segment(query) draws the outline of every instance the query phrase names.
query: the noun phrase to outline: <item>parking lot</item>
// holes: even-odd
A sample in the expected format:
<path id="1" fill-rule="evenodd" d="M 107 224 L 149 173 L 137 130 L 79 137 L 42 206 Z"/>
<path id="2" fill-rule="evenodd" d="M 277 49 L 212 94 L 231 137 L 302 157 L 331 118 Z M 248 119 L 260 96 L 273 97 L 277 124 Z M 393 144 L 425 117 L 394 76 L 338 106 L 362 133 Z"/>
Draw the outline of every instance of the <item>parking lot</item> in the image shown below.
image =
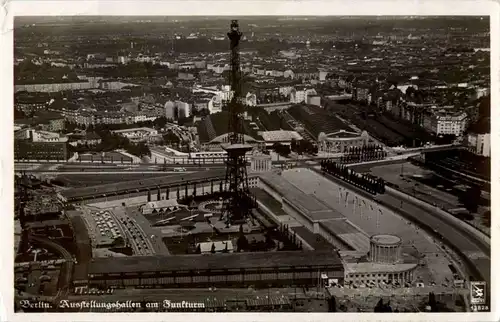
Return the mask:
<path id="1" fill-rule="evenodd" d="M 144 256 L 154 254 L 154 250 L 147 236 L 132 218 L 129 217 L 125 212 L 120 210 L 121 207 L 103 209 L 92 206 L 83 207 L 84 219 L 87 225 L 92 242 L 94 248 L 99 246 L 103 247 L 107 246 L 112 247 L 114 241 L 118 238 L 123 238 L 124 243 L 128 242 L 135 255 Z M 122 246 L 123 244 L 116 246 Z"/>
<path id="2" fill-rule="evenodd" d="M 109 211 L 101 210 L 96 210 L 87 208 L 86 211 L 87 216 L 85 218 L 86 221 L 89 222 L 89 227 L 90 235 L 93 245 L 97 246 L 104 245 L 111 245 L 116 238 L 123 237 L 123 235 Z"/>
<path id="3" fill-rule="evenodd" d="M 115 207 L 115 213 L 131 223 L 131 227 L 133 227 L 134 233 L 140 240 L 142 244 L 141 248 L 147 246 L 152 253 L 156 253 L 164 255 L 168 255 L 170 254 L 167 248 L 161 240 L 161 237 L 157 229 L 151 227 L 151 223 L 143 216 L 140 210 L 139 206 L 123 207 Z M 145 238 L 141 238 L 142 235 Z"/>

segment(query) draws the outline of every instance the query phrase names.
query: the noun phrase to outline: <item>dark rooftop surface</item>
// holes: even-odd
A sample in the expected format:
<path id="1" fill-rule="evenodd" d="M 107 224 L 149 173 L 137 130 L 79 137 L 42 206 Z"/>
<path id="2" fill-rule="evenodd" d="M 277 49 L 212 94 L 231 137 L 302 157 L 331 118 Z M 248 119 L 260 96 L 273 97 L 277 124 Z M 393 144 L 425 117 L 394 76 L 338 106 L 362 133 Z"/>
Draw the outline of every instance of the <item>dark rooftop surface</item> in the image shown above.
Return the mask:
<path id="1" fill-rule="evenodd" d="M 302 226 L 300 227 L 292 227 L 291 230 L 295 231 L 301 238 L 317 251 L 332 250 L 336 248 L 331 244 L 322 236 L 318 234 L 315 234 L 308 229 Z"/>
<path id="2" fill-rule="evenodd" d="M 273 252 L 239 253 L 208 255 L 157 256 L 150 256 L 146 257 L 142 256 L 111 258 L 101 258 L 93 260 L 89 266 L 89 274 L 115 273 L 130 272 L 175 271 L 198 270 L 233 269 L 268 268 L 294 266 L 307 266 L 342 265 L 339 257 L 333 251 L 306 251 L 298 252 Z"/>
<path id="3" fill-rule="evenodd" d="M 358 233 L 363 234 L 365 233 L 353 225 L 350 221 L 344 220 L 339 220 L 337 221 L 327 221 L 320 223 L 323 225 L 329 230 L 333 232 L 333 233 L 337 235 L 346 234 L 354 234 Z"/>
<path id="4" fill-rule="evenodd" d="M 198 180 L 206 178 L 224 178 L 225 174 L 225 169 L 218 169 L 206 171 L 186 174 L 180 173 L 175 176 L 172 175 L 164 177 L 152 178 L 146 178 L 141 180 L 137 180 L 122 182 L 118 182 L 109 184 L 87 187 L 66 190 L 60 192 L 63 197 L 68 198 L 90 197 L 105 194 L 112 194 L 128 191 L 132 192 L 137 189 L 141 189 L 151 187 L 171 185 L 177 184 L 192 180 Z"/>
<path id="5" fill-rule="evenodd" d="M 328 135 L 329 138 L 354 138 L 360 136 L 356 133 L 348 132 L 339 131 L 341 132 L 333 133 Z"/>
<path id="6" fill-rule="evenodd" d="M 260 175 L 260 179 L 278 192 L 283 198 L 287 202 L 297 208 L 309 217 L 312 221 L 330 219 L 341 219 L 345 216 L 330 208 L 314 196 L 305 193 L 294 185 L 279 175 L 273 174 Z"/>
<path id="7" fill-rule="evenodd" d="M 54 219 L 52 220 L 48 220 L 33 222 L 28 223 L 28 226 L 33 229 L 38 228 L 40 228 L 52 226 L 60 226 L 67 225 L 70 223 L 66 220 Z"/>
<path id="8" fill-rule="evenodd" d="M 300 104 L 302 105 L 294 105 L 288 109 L 288 113 L 298 121 L 302 122 L 307 129 L 316 137 L 322 132 L 326 134 L 338 132 L 339 130 L 343 130 L 351 132 L 355 132 L 353 129 L 336 116 L 321 108 L 316 106 Z"/>

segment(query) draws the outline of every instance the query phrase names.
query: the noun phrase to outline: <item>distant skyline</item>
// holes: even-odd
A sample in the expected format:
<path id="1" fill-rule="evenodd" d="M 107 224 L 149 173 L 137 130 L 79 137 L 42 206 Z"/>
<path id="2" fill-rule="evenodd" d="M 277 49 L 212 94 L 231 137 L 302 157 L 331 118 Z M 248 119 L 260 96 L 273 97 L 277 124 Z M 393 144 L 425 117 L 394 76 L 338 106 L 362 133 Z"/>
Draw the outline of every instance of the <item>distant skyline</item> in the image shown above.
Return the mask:
<path id="1" fill-rule="evenodd" d="M 400 16 L 389 15 L 365 16 L 338 16 L 334 15 L 328 16 L 295 16 L 285 15 L 263 16 L 170 16 L 166 15 L 152 16 L 83 16 L 79 15 L 77 16 L 15 16 L 15 23 L 43 23 L 66 22 L 82 22 L 105 21 L 121 23 L 125 20 L 130 21 L 148 20 L 152 22 L 162 22 L 183 21 L 187 22 L 192 21 L 202 21 L 206 20 L 211 21 L 234 19 L 260 21 L 292 20 L 305 21 L 309 20 L 316 21 L 326 21 L 334 19 L 343 20 L 349 19 L 356 20 L 420 20 L 424 19 L 433 20 L 452 20 L 457 21 L 484 20 L 489 18 L 489 16 L 433 16 L 429 15 L 413 16 L 404 15 Z"/>

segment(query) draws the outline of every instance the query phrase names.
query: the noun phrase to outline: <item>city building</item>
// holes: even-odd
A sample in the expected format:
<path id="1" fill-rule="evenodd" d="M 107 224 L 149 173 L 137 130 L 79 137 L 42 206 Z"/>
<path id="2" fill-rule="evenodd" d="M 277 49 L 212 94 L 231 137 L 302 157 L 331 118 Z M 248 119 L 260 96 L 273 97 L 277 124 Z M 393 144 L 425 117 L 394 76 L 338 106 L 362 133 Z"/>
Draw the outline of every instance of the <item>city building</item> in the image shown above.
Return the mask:
<path id="1" fill-rule="evenodd" d="M 164 200 L 150 201 L 141 207 L 143 215 L 147 215 L 152 214 L 168 212 L 174 211 L 180 209 L 181 206 L 179 205 L 175 199 L 166 199 Z"/>
<path id="2" fill-rule="evenodd" d="M 159 287 L 168 288 L 191 287 L 198 288 L 203 287 L 262 287 L 292 285 L 317 286 L 320 279 L 323 275 L 343 283 L 344 271 L 342 262 L 336 252 L 326 251 L 307 251 L 303 252 L 283 251 L 270 253 L 266 252 L 226 253 L 211 255 L 148 256 L 118 257 L 112 258 L 108 257 L 93 259 L 88 266 L 88 275 L 85 282 L 90 287 L 112 287 Z M 82 284 L 81 280 L 73 283 Z"/>
<path id="3" fill-rule="evenodd" d="M 62 116 L 61 118 L 49 120 L 49 127 L 50 131 L 56 132 L 61 131 L 65 129 L 65 120 Z"/>
<path id="4" fill-rule="evenodd" d="M 396 283 L 403 285 L 414 280 L 415 269 L 418 267 L 418 260 L 407 256 L 402 256 L 402 239 L 397 236 L 385 234 L 383 235 L 375 235 L 370 237 L 370 249 L 367 256 L 369 260 L 362 260 L 354 254 L 350 255 L 345 252 L 343 258 L 345 262 L 345 283 L 363 284 Z"/>
<path id="5" fill-rule="evenodd" d="M 208 109 L 210 113 L 210 114 L 217 113 L 222 111 L 222 108 L 223 102 L 220 96 L 216 95 L 214 95 L 210 100 L 208 103 Z"/>
<path id="6" fill-rule="evenodd" d="M 317 93 L 315 89 L 311 88 L 303 88 L 303 89 L 296 90 L 298 89 L 293 89 L 290 94 L 290 102 L 298 104 L 299 103 L 307 102 L 308 96 L 317 96 Z"/>
<path id="7" fill-rule="evenodd" d="M 481 156 L 487 157 L 491 157 L 491 133 L 473 133 L 475 132 L 467 134 L 467 146 L 471 152 Z"/>
<path id="8" fill-rule="evenodd" d="M 177 110 L 174 102 L 172 101 L 167 101 L 164 106 L 165 111 L 165 115 L 166 119 L 171 120 L 175 120 L 178 118 L 177 115 Z"/>
<path id="9" fill-rule="evenodd" d="M 368 86 L 364 85 L 356 85 L 353 89 L 352 99 L 359 102 L 367 102 L 369 98 L 369 94 L 370 90 Z"/>
<path id="10" fill-rule="evenodd" d="M 266 172 L 271 171 L 272 167 L 272 163 L 271 156 L 263 153 L 258 153 L 256 152 L 251 156 L 250 161 L 250 171 L 253 172 Z"/>
<path id="11" fill-rule="evenodd" d="M 56 160 L 65 161 L 69 158 L 68 151 L 68 137 L 59 135 L 60 134 L 44 131 L 38 131 L 29 129 L 27 130 L 21 130 L 15 133 L 14 144 L 14 156 L 15 160 Z"/>
<path id="12" fill-rule="evenodd" d="M 370 138 L 367 132 L 363 131 L 361 134 L 343 130 L 334 133 L 328 134 L 320 133 L 318 137 L 318 148 L 320 152 L 331 153 L 338 153 L 345 152 L 347 148 L 352 147 L 361 147 L 368 144 L 370 142 Z"/>
<path id="13" fill-rule="evenodd" d="M 443 135 L 450 134 L 454 135 L 458 137 L 462 135 L 465 131 L 467 124 L 467 114 L 464 112 L 453 113 L 453 112 L 440 112 L 436 112 L 428 114 L 424 117 L 423 127 L 428 131 L 436 135 Z"/>
<path id="14" fill-rule="evenodd" d="M 179 101 L 175 101 L 175 105 L 177 109 L 179 118 L 188 118 L 191 114 L 192 113 L 191 108 L 191 104 L 181 101 L 177 100 Z"/>
<path id="15" fill-rule="evenodd" d="M 273 144 L 278 143 L 286 145 L 290 145 L 293 140 L 298 141 L 302 140 L 303 138 L 298 132 L 294 131 L 278 130 L 272 131 L 265 131 L 259 132 L 263 139 L 265 143 L 266 147 L 271 147 Z"/>
<path id="16" fill-rule="evenodd" d="M 321 96 L 317 95 L 308 95 L 307 98 L 306 103 L 309 105 L 313 105 L 321 107 Z"/>
<path id="17" fill-rule="evenodd" d="M 142 127 L 140 128 L 136 128 L 117 130 L 111 131 L 112 133 L 117 134 L 123 136 L 127 138 L 132 142 L 151 141 L 154 137 L 158 136 L 158 131 L 154 129 L 150 128 Z"/>
<path id="18" fill-rule="evenodd" d="M 73 146 L 82 145 L 93 146 L 98 144 L 102 142 L 102 141 L 101 137 L 97 134 L 93 132 L 89 132 L 91 133 L 79 134 L 80 133 L 72 134 L 68 135 L 69 140 L 69 144 Z"/>

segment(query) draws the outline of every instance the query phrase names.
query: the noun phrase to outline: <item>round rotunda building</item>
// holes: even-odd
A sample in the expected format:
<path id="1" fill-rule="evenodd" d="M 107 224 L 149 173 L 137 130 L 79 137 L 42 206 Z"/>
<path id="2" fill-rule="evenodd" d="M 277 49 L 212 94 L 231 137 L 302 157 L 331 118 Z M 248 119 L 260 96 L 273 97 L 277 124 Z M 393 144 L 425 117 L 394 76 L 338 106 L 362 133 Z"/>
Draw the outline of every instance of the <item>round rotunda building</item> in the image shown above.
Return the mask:
<path id="1" fill-rule="evenodd" d="M 397 263 L 401 261 L 401 250 L 402 240 L 399 236 L 384 234 L 375 235 L 370 238 L 370 250 L 369 255 L 370 261 L 378 263 L 382 263 L 393 264 Z"/>

